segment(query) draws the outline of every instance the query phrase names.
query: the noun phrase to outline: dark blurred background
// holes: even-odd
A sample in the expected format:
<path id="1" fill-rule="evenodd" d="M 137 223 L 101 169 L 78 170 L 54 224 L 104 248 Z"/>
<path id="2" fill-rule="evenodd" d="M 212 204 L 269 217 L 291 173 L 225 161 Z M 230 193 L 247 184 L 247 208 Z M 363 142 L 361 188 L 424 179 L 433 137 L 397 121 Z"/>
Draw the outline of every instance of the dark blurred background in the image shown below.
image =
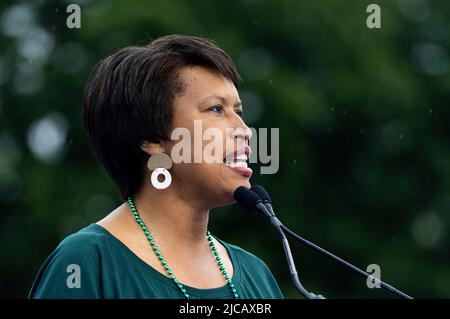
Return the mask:
<path id="1" fill-rule="evenodd" d="M 101 58 L 125 46 L 146 43 L 158 36 L 175 33 L 203 36 L 215 40 L 236 62 L 243 78 L 240 90 L 249 127 L 280 127 L 280 170 L 274 175 L 254 175 L 252 182 L 264 185 L 270 191 L 280 218 L 296 232 L 364 269 L 370 264 L 380 264 L 382 279 L 417 298 L 450 298 L 450 261 L 448 228 L 450 224 L 450 84 L 449 61 L 450 39 L 450 3 L 446 0 L 344 1 L 340 0 L 282 1 L 243 0 L 239 1 L 107 1 L 38 1 L 1 1 L 0 9 L 0 297 L 25 298 L 39 268 L 49 254 L 64 237 L 101 218 L 121 203 L 118 192 L 95 156 L 81 121 L 81 96 L 90 70 Z M 291 283 L 278 235 L 265 221 L 234 205 L 212 210 L 210 230 L 219 237 L 252 252 L 264 260 L 272 270 L 287 298 L 300 298 Z M 329 298 L 392 298 L 381 289 L 368 289 L 365 281 L 307 248 L 291 242 L 301 279 L 306 288 Z M 81 8 L 81 29 L 70 29 L 66 27 L 67 5 L 77 2 Z M 366 6 L 377 3 L 381 9 L 381 29 L 368 29 Z"/>

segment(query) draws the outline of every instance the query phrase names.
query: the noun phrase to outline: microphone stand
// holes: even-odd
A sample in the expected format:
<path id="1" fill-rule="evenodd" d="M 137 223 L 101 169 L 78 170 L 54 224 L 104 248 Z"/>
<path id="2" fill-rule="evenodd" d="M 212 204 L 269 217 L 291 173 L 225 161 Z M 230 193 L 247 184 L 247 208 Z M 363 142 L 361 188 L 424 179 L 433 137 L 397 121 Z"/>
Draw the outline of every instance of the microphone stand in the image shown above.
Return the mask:
<path id="1" fill-rule="evenodd" d="M 267 217 L 271 223 L 277 230 L 281 238 L 291 277 L 292 280 L 296 288 L 305 298 L 310 299 L 326 299 L 321 295 L 317 295 L 313 293 L 306 290 L 301 283 L 299 279 L 298 274 L 292 254 L 288 240 L 283 230 L 283 225 L 279 219 L 275 215 L 270 213 L 270 212 L 263 203 L 259 203 L 256 205 L 256 209 L 263 213 Z"/>
<path id="2" fill-rule="evenodd" d="M 410 296 L 387 284 L 358 268 L 298 235 L 282 224 L 282 223 L 276 216 L 271 204 L 270 197 L 263 187 L 255 184 L 251 189 L 241 186 L 236 189 L 234 193 L 234 199 L 250 211 L 256 210 L 269 220 L 279 233 L 282 241 L 284 250 L 287 260 L 291 277 L 297 289 L 305 298 L 312 299 L 325 299 L 323 296 L 314 294 L 308 291 L 301 285 L 286 235 L 286 234 L 298 241 L 319 252 L 323 255 L 331 259 L 367 279 L 370 279 L 381 285 L 380 286 L 384 289 L 404 299 L 413 299 Z"/>
<path id="3" fill-rule="evenodd" d="M 267 201 L 264 201 L 262 205 L 263 205 L 267 213 L 263 211 L 264 215 L 271 220 L 275 217 L 279 224 L 278 228 L 281 232 L 285 233 L 294 239 L 317 251 L 323 255 L 344 266 L 359 275 L 366 279 L 370 277 L 373 281 L 379 284 L 384 289 L 398 296 L 403 299 L 413 299 L 412 297 L 406 294 L 392 286 L 376 278 L 364 271 L 331 253 L 317 245 L 305 239 L 294 232 L 282 224 L 277 217 L 276 217 L 271 204 Z"/>
<path id="4" fill-rule="evenodd" d="M 398 296 L 403 299 L 413 299 L 413 298 L 392 286 L 376 278 L 364 271 L 349 263 L 335 255 L 322 248 L 307 240 L 303 238 L 285 226 L 281 224 L 280 229 L 294 239 L 317 251 L 323 255 L 340 264 L 351 270 L 357 274 L 365 278 L 371 277 L 374 282 L 379 283 L 382 288 Z"/>

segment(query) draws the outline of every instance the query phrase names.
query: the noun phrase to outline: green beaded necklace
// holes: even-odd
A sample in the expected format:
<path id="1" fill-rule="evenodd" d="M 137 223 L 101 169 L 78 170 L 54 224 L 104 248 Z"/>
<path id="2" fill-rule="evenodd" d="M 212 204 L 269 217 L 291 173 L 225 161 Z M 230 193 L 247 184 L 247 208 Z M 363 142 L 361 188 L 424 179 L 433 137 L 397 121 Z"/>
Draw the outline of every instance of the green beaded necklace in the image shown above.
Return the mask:
<path id="1" fill-rule="evenodd" d="M 184 287 L 179 281 L 173 273 L 169 266 L 167 262 L 161 253 L 155 242 L 153 237 L 143 221 L 142 221 L 131 196 L 128 197 L 128 202 L 136 220 L 144 232 L 153 250 L 165 269 L 166 269 L 167 273 L 172 280 L 177 286 L 186 298 L 189 300 L 190 296 Z M 206 236 L 212 251 L 219 267 L 219 269 L 222 273 L 228 285 L 232 292 L 234 299 L 239 299 L 239 296 L 232 280 L 226 271 L 218 251 L 214 244 L 213 239 L 209 231 L 206 231 Z"/>

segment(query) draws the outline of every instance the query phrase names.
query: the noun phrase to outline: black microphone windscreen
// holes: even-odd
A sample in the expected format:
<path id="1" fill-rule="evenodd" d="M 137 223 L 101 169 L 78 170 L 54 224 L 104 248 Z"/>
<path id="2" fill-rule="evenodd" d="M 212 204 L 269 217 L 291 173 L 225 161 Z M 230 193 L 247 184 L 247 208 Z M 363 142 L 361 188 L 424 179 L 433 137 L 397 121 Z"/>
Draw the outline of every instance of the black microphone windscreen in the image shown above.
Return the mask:
<path id="1" fill-rule="evenodd" d="M 259 185 L 254 185 L 250 188 L 264 201 L 267 201 L 271 203 L 272 203 L 271 197 L 270 196 L 263 186 Z"/>
<path id="2" fill-rule="evenodd" d="M 257 204 L 261 200 L 257 194 L 251 190 L 243 186 L 240 186 L 235 190 L 234 195 L 234 199 L 243 206 L 248 209 L 251 210 L 255 209 Z"/>

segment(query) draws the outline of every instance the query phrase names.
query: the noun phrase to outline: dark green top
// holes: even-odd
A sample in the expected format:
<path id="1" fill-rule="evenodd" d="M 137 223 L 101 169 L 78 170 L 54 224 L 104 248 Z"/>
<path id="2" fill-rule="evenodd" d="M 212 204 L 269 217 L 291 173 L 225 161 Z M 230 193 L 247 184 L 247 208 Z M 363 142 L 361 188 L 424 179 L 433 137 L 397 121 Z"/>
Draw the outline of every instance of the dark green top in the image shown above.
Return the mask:
<path id="1" fill-rule="evenodd" d="M 142 260 L 120 241 L 100 225 L 92 224 L 65 238 L 51 254 L 42 266 L 29 293 L 29 298 L 179 298 L 185 298 L 179 289 L 171 279 L 156 270 Z M 284 298 L 271 272 L 264 262 L 254 255 L 236 246 L 224 242 L 218 239 L 227 250 L 231 259 L 234 269 L 232 280 L 241 298 L 245 299 L 264 298 Z M 191 298 L 232 298 L 230 289 L 225 283 L 223 287 L 208 289 L 198 289 L 184 285 Z M 76 282 L 80 283 L 80 288 L 76 287 Z M 79 281 L 75 278 L 79 274 Z"/>

